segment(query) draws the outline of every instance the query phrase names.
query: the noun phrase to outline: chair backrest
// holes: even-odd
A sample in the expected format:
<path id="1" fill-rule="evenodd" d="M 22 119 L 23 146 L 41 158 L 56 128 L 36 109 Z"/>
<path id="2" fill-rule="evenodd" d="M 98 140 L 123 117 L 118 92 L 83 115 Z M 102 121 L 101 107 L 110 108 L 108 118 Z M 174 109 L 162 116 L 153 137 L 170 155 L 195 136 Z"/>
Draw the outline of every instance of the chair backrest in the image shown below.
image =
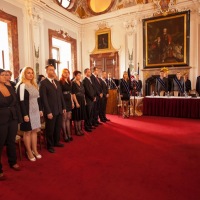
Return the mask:
<path id="1" fill-rule="evenodd" d="M 160 91 L 160 96 L 164 96 L 165 92 L 166 91 Z"/>
<path id="2" fill-rule="evenodd" d="M 179 91 L 174 91 L 174 96 L 178 96 L 179 95 Z"/>

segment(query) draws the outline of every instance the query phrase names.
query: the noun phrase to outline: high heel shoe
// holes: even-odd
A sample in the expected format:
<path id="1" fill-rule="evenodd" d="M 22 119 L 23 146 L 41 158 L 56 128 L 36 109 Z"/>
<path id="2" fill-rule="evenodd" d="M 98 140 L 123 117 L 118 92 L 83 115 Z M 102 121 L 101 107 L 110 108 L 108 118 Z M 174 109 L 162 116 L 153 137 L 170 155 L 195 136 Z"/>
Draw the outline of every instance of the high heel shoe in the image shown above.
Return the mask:
<path id="1" fill-rule="evenodd" d="M 27 152 L 26 153 L 27 157 L 29 161 L 34 162 L 36 161 L 36 158 L 34 158 L 36 157 L 30 158 Z"/>
<path id="2" fill-rule="evenodd" d="M 70 142 L 70 139 L 66 137 L 65 139 L 64 137 L 64 140 L 66 143 Z"/>
<path id="3" fill-rule="evenodd" d="M 38 159 L 41 159 L 42 157 L 42 155 L 38 154 L 37 156 L 32 150 L 33 155 Z"/>

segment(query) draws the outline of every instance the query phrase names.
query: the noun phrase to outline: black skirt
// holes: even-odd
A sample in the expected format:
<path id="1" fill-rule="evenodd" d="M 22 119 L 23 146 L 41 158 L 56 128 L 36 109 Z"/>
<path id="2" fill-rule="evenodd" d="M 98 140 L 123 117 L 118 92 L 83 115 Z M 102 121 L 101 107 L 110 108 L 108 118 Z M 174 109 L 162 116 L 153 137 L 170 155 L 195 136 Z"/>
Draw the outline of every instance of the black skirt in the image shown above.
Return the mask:
<path id="1" fill-rule="evenodd" d="M 85 108 L 85 100 L 84 96 L 80 96 L 76 95 L 77 100 L 80 106 L 80 108 L 77 108 L 75 104 L 75 107 L 72 111 L 72 119 L 76 121 L 83 120 L 85 120 L 85 111 L 86 113 Z"/>

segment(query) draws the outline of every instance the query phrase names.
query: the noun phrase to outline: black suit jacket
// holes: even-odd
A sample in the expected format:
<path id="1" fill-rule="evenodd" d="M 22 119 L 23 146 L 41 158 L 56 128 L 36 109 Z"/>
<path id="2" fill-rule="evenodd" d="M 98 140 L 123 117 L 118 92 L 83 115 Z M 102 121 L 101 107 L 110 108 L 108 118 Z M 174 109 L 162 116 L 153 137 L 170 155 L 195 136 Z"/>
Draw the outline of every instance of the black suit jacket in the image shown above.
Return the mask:
<path id="1" fill-rule="evenodd" d="M 197 77 L 196 86 L 196 90 L 200 96 L 200 76 Z"/>
<path id="2" fill-rule="evenodd" d="M 18 120 L 19 123 L 23 121 L 22 118 L 20 109 L 16 94 L 14 90 L 11 86 L 5 86 L 7 87 L 9 91 L 12 96 L 13 100 L 12 101 L 8 107 L 6 106 L 5 108 L 5 98 L 0 92 L 0 117 L 1 115 L 0 120 L 0 125 L 3 124 L 8 123 L 8 122 L 10 119 L 10 113 L 13 115 L 11 115 L 13 120 Z"/>
<path id="3" fill-rule="evenodd" d="M 54 115 L 62 114 L 63 113 L 63 109 L 67 109 L 66 108 L 62 92 L 59 82 L 56 80 L 54 80 L 55 83 L 57 87 L 57 90 L 54 86 L 47 78 L 42 81 L 41 82 L 39 91 L 40 93 L 40 97 L 42 105 L 42 106 L 44 110 L 45 115 L 52 113 Z"/>
<path id="4" fill-rule="evenodd" d="M 108 87 L 107 83 L 106 83 L 101 79 L 100 79 L 102 87 L 103 97 L 107 97 L 106 96 L 108 93 Z"/>
<path id="5" fill-rule="evenodd" d="M 96 96 L 96 91 L 94 87 L 94 86 L 86 76 L 83 80 L 83 84 L 85 89 L 85 94 L 86 102 L 87 104 L 91 104 L 94 100 Z"/>
<path id="6" fill-rule="evenodd" d="M 100 95 L 102 92 L 102 87 L 100 79 L 98 77 L 99 81 L 99 83 L 96 77 L 92 74 L 90 78 L 91 78 L 93 84 L 96 91 L 96 96 L 100 96 Z"/>
<path id="7" fill-rule="evenodd" d="M 106 79 L 106 82 L 108 86 L 108 89 L 117 89 L 117 84 L 116 86 L 115 80 L 112 79 L 108 80 L 110 79 Z"/>
<path id="8" fill-rule="evenodd" d="M 156 91 L 159 95 L 161 91 L 163 91 L 167 92 L 168 90 L 168 78 L 165 78 L 165 76 L 162 80 L 165 86 L 165 88 L 157 78 L 156 81 Z"/>
<path id="9" fill-rule="evenodd" d="M 137 92 L 141 92 L 142 88 L 142 81 L 140 80 L 136 81 L 135 79 L 132 83 L 131 89 L 132 88 L 136 87 L 135 90 Z"/>

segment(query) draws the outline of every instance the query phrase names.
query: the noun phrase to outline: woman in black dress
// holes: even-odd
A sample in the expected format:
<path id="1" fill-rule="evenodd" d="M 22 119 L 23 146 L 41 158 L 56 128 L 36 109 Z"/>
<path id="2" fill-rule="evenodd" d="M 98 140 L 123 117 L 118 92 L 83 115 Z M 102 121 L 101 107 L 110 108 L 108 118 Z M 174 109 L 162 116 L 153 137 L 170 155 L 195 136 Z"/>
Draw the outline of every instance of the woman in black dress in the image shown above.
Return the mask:
<path id="1" fill-rule="evenodd" d="M 14 91 L 15 89 L 16 83 L 12 81 L 11 82 L 12 72 L 9 70 L 5 70 L 6 74 L 6 83 L 5 84 L 9 86 L 13 87 Z"/>
<path id="2" fill-rule="evenodd" d="M 74 120 L 75 130 L 76 135 L 80 136 L 83 135 L 84 135 L 82 129 L 81 123 L 85 118 L 85 108 L 86 104 L 85 97 L 85 90 L 83 85 L 81 81 L 81 72 L 79 71 L 75 71 L 74 74 L 74 79 L 72 83 L 72 96 L 75 103 L 75 107 L 72 112 L 72 119 Z"/>
<path id="3" fill-rule="evenodd" d="M 8 161 L 11 168 L 15 170 L 20 170 L 20 168 L 17 162 L 16 150 L 15 143 L 15 139 L 17 132 L 18 127 L 18 123 L 22 121 L 20 110 L 16 96 L 15 92 L 11 86 L 9 86 L 5 85 L 6 81 L 6 72 L 2 69 L 0 69 L 0 133 L 0 180 L 1 180 L 5 179 L 2 168 L 1 157 L 3 148 L 6 143 L 7 151 Z"/>
<path id="4" fill-rule="evenodd" d="M 62 74 L 60 79 L 60 83 L 64 98 L 66 106 L 66 113 L 63 114 L 63 118 L 62 129 L 64 137 L 65 142 L 68 142 L 73 140 L 72 136 L 71 135 L 71 116 L 72 110 L 74 107 L 74 103 L 73 101 L 71 91 L 72 93 L 72 84 L 70 80 L 70 73 L 68 69 L 66 68 L 62 70 Z"/>
<path id="5" fill-rule="evenodd" d="M 123 78 L 121 79 L 120 80 L 120 94 L 122 102 L 122 114 L 123 118 L 129 117 L 129 111 L 128 107 L 129 108 L 130 92 L 130 83 L 128 75 L 129 74 L 125 71 L 123 74 Z"/>

